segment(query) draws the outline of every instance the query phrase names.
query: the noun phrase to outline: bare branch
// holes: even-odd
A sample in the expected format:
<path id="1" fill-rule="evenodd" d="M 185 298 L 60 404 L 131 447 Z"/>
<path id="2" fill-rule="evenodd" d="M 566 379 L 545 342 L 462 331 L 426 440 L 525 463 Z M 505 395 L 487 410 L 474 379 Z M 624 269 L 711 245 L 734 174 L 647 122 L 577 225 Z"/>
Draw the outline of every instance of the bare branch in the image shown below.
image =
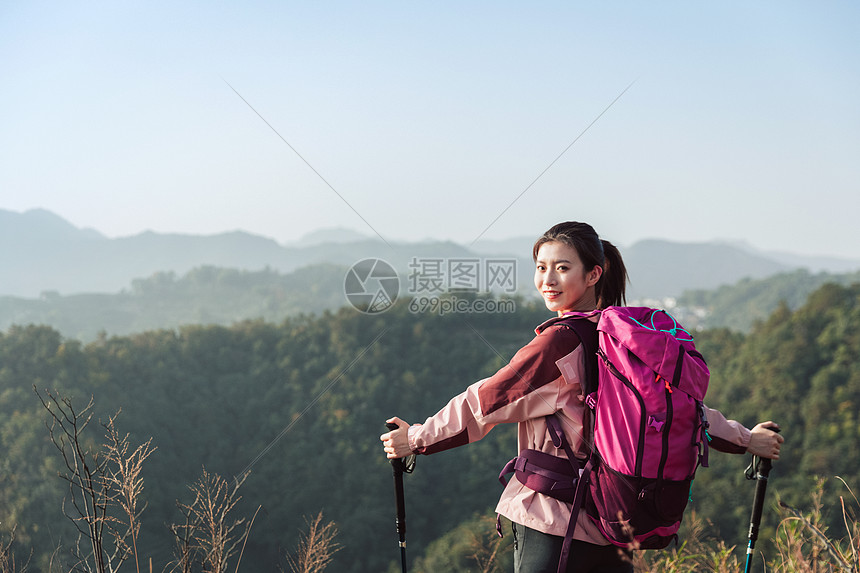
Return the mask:
<path id="1" fill-rule="evenodd" d="M 33 550 L 31 549 L 27 559 L 24 563 L 19 566 L 13 551 L 13 547 L 15 539 L 15 535 L 17 527 L 13 527 L 9 534 L 9 539 L 7 543 L 0 540 L 0 573 L 26 573 L 28 567 L 33 555 Z"/>
<path id="2" fill-rule="evenodd" d="M 189 487 L 195 499 L 189 504 L 176 503 L 186 518 L 186 526 L 173 526 L 172 529 L 180 541 L 180 554 L 174 564 L 174 570 L 180 566 L 186 567 L 191 560 L 202 563 L 204 573 L 226 573 L 229 560 L 236 552 L 239 545 L 244 543 L 250 531 L 250 524 L 243 518 L 233 519 L 230 515 L 241 498 L 237 493 L 246 476 L 236 479 L 232 484 L 217 474 L 211 474 L 204 468 L 201 477 Z M 184 532 L 184 537 L 180 537 L 179 531 Z"/>
<path id="3" fill-rule="evenodd" d="M 128 435 L 121 435 L 116 428 L 115 421 L 118 413 L 102 425 L 106 431 L 104 443 L 101 448 L 89 446 L 84 433 L 94 416 L 94 400 L 92 396 L 83 410 L 77 411 L 71 400 L 46 390 L 45 396 L 33 388 L 50 417 L 50 423 L 46 422 L 51 440 L 61 455 L 67 471 L 57 474 L 69 484 L 69 498 L 63 501 L 63 513 L 75 524 L 79 537 L 71 553 L 77 561 L 71 570 L 102 573 L 118 571 L 122 564 L 133 555 L 139 573 L 137 538 L 140 526 L 139 517 L 145 506 L 138 507 L 138 499 L 143 490 L 141 471 L 143 463 L 152 452 L 151 439 L 132 450 Z"/>

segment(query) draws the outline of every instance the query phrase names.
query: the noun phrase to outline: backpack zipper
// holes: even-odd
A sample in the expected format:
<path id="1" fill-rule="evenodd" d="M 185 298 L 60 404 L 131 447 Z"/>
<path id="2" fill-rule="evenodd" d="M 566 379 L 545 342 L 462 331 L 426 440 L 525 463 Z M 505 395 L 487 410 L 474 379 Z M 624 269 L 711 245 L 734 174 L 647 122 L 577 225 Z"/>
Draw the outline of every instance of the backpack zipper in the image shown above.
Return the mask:
<path id="1" fill-rule="evenodd" d="M 636 398 L 640 406 L 639 432 L 634 473 L 635 477 L 641 477 L 642 471 L 644 446 L 646 427 L 646 420 L 644 415 L 645 409 L 644 401 L 641 395 L 635 387 L 612 363 L 605 354 L 599 347 L 597 352 L 606 365 L 610 372 L 628 388 Z"/>
<path id="2" fill-rule="evenodd" d="M 662 449 L 660 461 L 658 468 L 657 478 L 659 482 L 663 480 L 664 469 L 667 462 L 669 447 L 669 435 L 673 418 L 673 413 L 672 390 L 667 382 L 665 390 L 666 404 L 666 417 L 662 433 Z M 661 380 L 658 374 L 657 382 Z"/>

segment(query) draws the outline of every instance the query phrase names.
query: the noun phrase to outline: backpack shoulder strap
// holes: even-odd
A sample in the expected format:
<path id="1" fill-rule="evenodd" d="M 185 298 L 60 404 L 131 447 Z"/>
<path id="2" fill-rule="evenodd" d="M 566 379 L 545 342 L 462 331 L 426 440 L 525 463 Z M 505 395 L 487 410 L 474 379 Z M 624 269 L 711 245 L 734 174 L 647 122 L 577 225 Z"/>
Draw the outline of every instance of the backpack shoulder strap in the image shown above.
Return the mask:
<path id="1" fill-rule="evenodd" d="M 585 367 L 585 378 L 583 386 L 584 395 L 587 396 L 597 390 L 598 377 L 597 358 L 598 345 L 597 324 L 588 319 L 578 318 L 569 318 L 563 322 L 577 334 L 584 349 Z"/>
<path id="2" fill-rule="evenodd" d="M 593 451 L 593 418 L 590 407 L 585 409 L 583 422 L 584 442 L 588 446 L 589 456 L 580 473 L 572 504 L 570 520 L 564 538 L 558 568 L 559 573 L 565 572 L 570 556 L 573 538 L 576 528 L 578 515 L 584 504 L 594 460 Z M 597 324 L 588 319 L 572 317 L 564 321 L 577 335 L 584 350 L 583 354 L 585 374 L 585 378 L 582 382 L 582 390 L 588 404 L 589 397 L 596 393 L 598 382 L 598 345 Z M 561 443 L 572 464 L 575 460 L 572 450 L 564 437 L 560 422 L 554 414 L 546 417 L 548 430 L 557 448 L 556 435 L 561 434 Z"/>
<path id="3" fill-rule="evenodd" d="M 582 390 L 586 405 L 583 417 L 583 441 L 587 446 L 590 454 L 593 444 L 594 419 L 592 412 L 595 406 L 599 379 L 598 370 L 598 344 L 597 324 L 587 319 L 570 317 L 564 322 L 576 333 L 584 350 L 583 358 L 584 362 L 585 378 L 582 382 Z"/>
<path id="4" fill-rule="evenodd" d="M 570 557 L 573 537 L 576 529 L 578 515 L 584 504 L 593 465 L 594 456 L 590 456 L 581 469 L 563 432 L 561 421 L 553 414 L 545 417 L 548 430 L 554 444 L 557 448 L 561 447 L 566 453 L 569 462 L 578 475 L 571 507 L 571 515 L 564 538 L 558 568 L 558 573 L 565 573 L 567 569 L 567 564 Z"/>

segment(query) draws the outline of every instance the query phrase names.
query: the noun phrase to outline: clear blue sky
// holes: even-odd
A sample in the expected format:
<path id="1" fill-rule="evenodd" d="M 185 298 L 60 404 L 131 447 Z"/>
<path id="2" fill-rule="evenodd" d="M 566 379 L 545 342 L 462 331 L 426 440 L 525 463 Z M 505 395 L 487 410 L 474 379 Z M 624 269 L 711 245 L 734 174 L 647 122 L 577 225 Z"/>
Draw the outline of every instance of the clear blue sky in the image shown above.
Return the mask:
<path id="1" fill-rule="evenodd" d="M 725 1 L 719 2 L 292 2 L 54 2 L 10 0 L 0 6 L 0 208 L 19 211 L 40 207 L 114 237 L 147 231 L 205 234 L 240 229 L 288 242 L 318 228 L 340 226 L 392 240 L 447 239 L 470 243 L 489 226 L 485 237 L 535 236 L 559 220 L 589 220 L 604 237 L 624 245 L 650 236 L 685 241 L 745 240 L 759 248 L 860 258 L 860 8 L 856 2 Z M 631 86 L 531 188 L 523 190 L 633 82 Z M 303 157 L 306 163 L 228 86 L 227 81 Z"/>

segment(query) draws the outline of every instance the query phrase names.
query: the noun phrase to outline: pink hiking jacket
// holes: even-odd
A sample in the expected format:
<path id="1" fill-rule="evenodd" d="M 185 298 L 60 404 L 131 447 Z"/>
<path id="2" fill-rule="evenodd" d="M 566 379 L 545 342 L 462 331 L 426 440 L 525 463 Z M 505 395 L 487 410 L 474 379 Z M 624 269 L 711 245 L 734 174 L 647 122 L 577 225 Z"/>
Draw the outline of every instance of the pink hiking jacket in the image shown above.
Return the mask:
<path id="1" fill-rule="evenodd" d="M 518 423 L 518 450 L 533 449 L 561 457 L 565 454 L 554 447 L 546 429 L 545 416 L 557 413 L 572 449 L 575 453 L 584 452 L 582 433 L 584 406 L 580 382 L 584 374 L 582 350 L 577 334 L 564 323 L 544 324 L 537 327 L 535 338 L 515 354 L 510 363 L 490 377 L 474 383 L 422 424 L 413 425 L 409 430 L 409 443 L 413 452 L 427 455 L 480 440 L 497 424 Z M 497 512 L 514 522 L 551 535 L 564 536 L 570 519 L 570 505 L 524 487 L 513 476 L 503 492 L 496 508 Z M 737 422 L 728 420 L 717 410 L 707 409 L 713 448 L 740 453 L 745 451 L 750 439 L 750 431 Z M 575 539 L 605 546 L 608 542 L 582 511 L 578 517 Z"/>

